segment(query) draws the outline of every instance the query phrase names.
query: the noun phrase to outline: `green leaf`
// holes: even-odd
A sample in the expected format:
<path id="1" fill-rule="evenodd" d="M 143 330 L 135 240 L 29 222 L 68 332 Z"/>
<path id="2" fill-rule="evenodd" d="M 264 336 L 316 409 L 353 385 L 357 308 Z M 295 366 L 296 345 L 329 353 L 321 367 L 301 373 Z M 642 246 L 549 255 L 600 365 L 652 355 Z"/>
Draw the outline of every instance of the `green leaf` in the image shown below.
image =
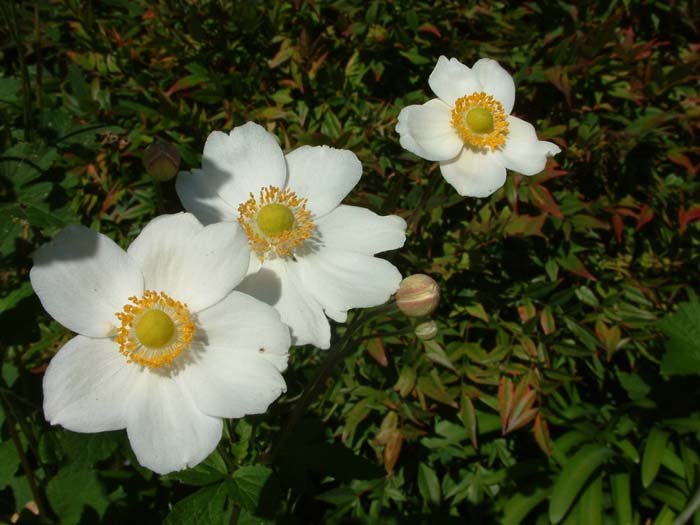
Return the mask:
<path id="1" fill-rule="evenodd" d="M 441 497 L 440 483 L 436 474 L 435 471 L 425 464 L 420 462 L 418 469 L 418 475 L 417 479 L 419 491 L 425 500 L 435 504 L 439 504 Z"/>
<path id="2" fill-rule="evenodd" d="M 61 434 L 62 447 L 71 460 L 73 466 L 80 467 L 91 467 L 97 462 L 108 458 L 118 447 L 121 440 L 121 436 L 120 432 L 104 432 L 89 434 L 66 431 Z"/>
<path id="3" fill-rule="evenodd" d="M 225 483 L 220 483 L 202 488 L 175 504 L 173 508 L 164 521 L 164 525 L 226 525 L 230 523 L 233 507 L 228 500 L 228 491 Z"/>
<path id="4" fill-rule="evenodd" d="M 597 476 L 595 480 L 589 484 L 587 488 L 582 493 L 578 507 L 579 513 L 578 525 L 602 525 L 602 520 L 603 478 L 602 474 Z"/>
<path id="5" fill-rule="evenodd" d="M 642 458 L 642 483 L 645 488 L 649 487 L 656 477 L 659 470 L 666 446 L 667 441 L 669 436 L 667 432 L 657 428 L 653 428 L 649 434 Z"/>
<path id="6" fill-rule="evenodd" d="M 18 287 L 5 296 L 0 298 L 0 314 L 13 308 L 20 302 L 27 297 L 31 296 L 33 294 L 33 290 L 29 281 L 25 281 Z"/>
<path id="7" fill-rule="evenodd" d="M 63 469 L 53 478 L 48 482 L 46 494 L 50 505 L 61 520 L 62 524 L 79 523 L 84 506 L 91 506 L 101 518 L 109 504 L 102 485 L 97 476 L 96 471 L 90 469 L 76 468 L 72 466 Z"/>
<path id="8" fill-rule="evenodd" d="M 245 466 L 240 468 L 234 472 L 230 486 L 230 490 L 235 503 L 246 509 L 253 511 L 258 507 L 262 493 L 272 474 L 272 470 L 263 466 L 256 465 L 252 466 Z"/>
<path id="9" fill-rule="evenodd" d="M 659 328 L 670 338 L 666 343 L 666 351 L 661 362 L 661 372 L 665 374 L 700 374 L 700 303 L 682 303 L 676 313 L 665 316 L 658 324 Z"/>
<path id="10" fill-rule="evenodd" d="M 550 499 L 549 515 L 552 523 L 556 524 L 561 522 L 570 508 L 576 497 L 586 482 L 602 463 L 614 455 L 611 450 L 604 446 L 591 444 L 583 447 L 565 464 L 554 485 Z"/>
<path id="11" fill-rule="evenodd" d="M 612 493 L 612 501 L 617 523 L 617 525 L 633 525 L 633 517 L 630 492 L 630 475 L 627 473 L 618 473 L 610 475 L 610 482 Z"/>
<path id="12" fill-rule="evenodd" d="M 211 454 L 201 463 L 190 469 L 171 474 L 170 477 L 176 479 L 181 482 L 189 485 L 200 486 L 208 485 L 222 480 L 227 474 L 227 469 L 224 460 L 216 450 Z"/>
<path id="13" fill-rule="evenodd" d="M 521 524 L 526 516 L 539 504 L 546 499 L 549 493 L 549 489 L 540 487 L 530 494 L 525 495 L 521 493 L 515 495 L 505 503 L 504 517 L 500 525 L 517 525 Z"/>
<path id="14" fill-rule="evenodd" d="M 10 439 L 1 443 L 0 444 L 0 490 L 4 488 L 11 483 L 13 477 L 19 466 L 20 462 L 16 447 Z"/>

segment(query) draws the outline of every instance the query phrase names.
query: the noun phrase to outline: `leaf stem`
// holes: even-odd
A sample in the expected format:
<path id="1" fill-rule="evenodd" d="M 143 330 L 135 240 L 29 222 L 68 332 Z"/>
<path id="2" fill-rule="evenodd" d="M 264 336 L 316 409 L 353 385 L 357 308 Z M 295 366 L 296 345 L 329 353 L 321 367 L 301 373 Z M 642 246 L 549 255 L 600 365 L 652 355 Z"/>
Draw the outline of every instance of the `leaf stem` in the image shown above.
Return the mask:
<path id="1" fill-rule="evenodd" d="M 7 423 L 7 427 L 18 454 L 22 468 L 28 481 L 29 487 L 40 515 L 48 516 L 47 509 L 45 505 L 43 497 L 40 491 L 32 468 L 25 453 L 20 441 L 19 436 L 15 427 L 15 422 L 6 397 L 3 392 L 0 396 L 0 403 L 4 412 Z"/>
<path id="2" fill-rule="evenodd" d="M 676 519 L 673 523 L 673 525 L 682 525 L 686 523 L 691 519 L 694 514 L 700 507 L 700 488 L 696 493 L 683 511 Z"/>
<path id="3" fill-rule="evenodd" d="M 352 336 L 370 319 L 379 315 L 392 312 L 396 310 L 395 302 L 387 304 L 360 312 L 344 333 L 342 338 L 334 348 L 328 351 L 327 356 L 315 374 L 305 387 L 303 393 L 284 425 L 279 438 L 271 451 L 262 461 L 267 462 L 272 462 L 283 448 L 292 432 L 311 404 L 316 398 L 320 388 L 336 366 L 346 358 L 356 347 L 350 343 L 355 341 Z"/>

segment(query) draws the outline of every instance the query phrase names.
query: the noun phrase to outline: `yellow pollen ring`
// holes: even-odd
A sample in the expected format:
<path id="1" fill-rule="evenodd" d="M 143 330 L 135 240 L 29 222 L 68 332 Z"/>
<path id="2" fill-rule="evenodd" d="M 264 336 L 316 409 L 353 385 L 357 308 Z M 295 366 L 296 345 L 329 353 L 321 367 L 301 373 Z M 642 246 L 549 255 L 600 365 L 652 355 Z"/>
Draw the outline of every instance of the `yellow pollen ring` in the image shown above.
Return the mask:
<path id="1" fill-rule="evenodd" d="M 306 208 L 306 199 L 298 197 L 295 192 L 288 189 L 283 190 L 274 186 L 269 186 L 261 189 L 257 199 L 251 192 L 250 198 L 239 206 L 239 222 L 248 237 L 251 250 L 255 253 L 262 262 L 268 256 L 290 257 L 296 249 L 302 246 L 308 239 L 314 235 L 315 229 L 310 213 Z"/>
<path id="2" fill-rule="evenodd" d="M 119 345 L 119 351 L 128 358 L 128 362 L 132 362 L 151 368 L 158 368 L 169 365 L 185 350 L 190 346 L 195 328 L 186 305 L 173 299 L 164 293 L 146 290 L 141 298 L 129 297 L 129 301 L 116 316 L 121 322 L 114 341 Z"/>
<path id="3" fill-rule="evenodd" d="M 504 144 L 508 133 L 508 126 L 507 117 L 500 102 L 483 92 L 477 92 L 457 99 L 451 117 L 451 123 L 462 139 L 465 145 L 478 148 L 495 150 Z"/>

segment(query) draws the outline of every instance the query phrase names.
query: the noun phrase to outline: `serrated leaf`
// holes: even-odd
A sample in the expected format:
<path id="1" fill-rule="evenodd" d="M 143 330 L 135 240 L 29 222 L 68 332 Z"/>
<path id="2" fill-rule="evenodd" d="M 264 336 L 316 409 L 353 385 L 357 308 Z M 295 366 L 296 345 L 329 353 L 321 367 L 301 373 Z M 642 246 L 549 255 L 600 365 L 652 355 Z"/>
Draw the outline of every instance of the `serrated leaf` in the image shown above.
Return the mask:
<path id="1" fill-rule="evenodd" d="M 227 469 L 224 461 L 219 452 L 216 450 L 211 454 L 201 463 L 192 468 L 171 474 L 170 477 L 176 479 L 181 482 L 189 485 L 200 486 L 212 484 L 222 480 L 227 474 Z"/>
<path id="2" fill-rule="evenodd" d="M 676 313 L 665 316 L 658 324 L 659 328 L 670 338 L 666 343 L 666 351 L 661 362 L 661 372 L 665 374 L 700 374 L 700 303 L 681 303 Z"/>
<path id="3" fill-rule="evenodd" d="M 79 522 L 85 505 L 92 507 L 101 518 L 110 503 L 97 476 L 96 471 L 90 469 L 76 468 L 71 466 L 63 469 L 48 482 L 46 492 L 49 503 L 56 514 L 61 519 L 61 523 L 67 525 Z"/>
<path id="4" fill-rule="evenodd" d="M 176 503 L 164 521 L 164 525 L 226 525 L 230 523 L 233 507 L 228 500 L 228 490 L 225 483 L 220 483 L 202 488 Z"/>
<path id="5" fill-rule="evenodd" d="M 269 481 L 272 471 L 270 468 L 258 465 L 240 467 L 240 468 L 234 472 L 230 486 L 231 493 L 235 503 L 246 509 L 253 511 L 258 507 L 263 489 Z"/>

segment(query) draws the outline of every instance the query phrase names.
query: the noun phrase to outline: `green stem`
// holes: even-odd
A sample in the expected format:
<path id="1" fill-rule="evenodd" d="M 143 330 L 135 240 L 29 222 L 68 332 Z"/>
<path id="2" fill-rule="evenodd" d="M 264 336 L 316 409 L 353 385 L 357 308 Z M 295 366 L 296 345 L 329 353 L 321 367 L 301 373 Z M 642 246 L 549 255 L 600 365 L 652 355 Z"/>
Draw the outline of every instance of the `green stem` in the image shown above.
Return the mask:
<path id="1" fill-rule="evenodd" d="M 334 348 L 328 351 L 326 358 L 320 367 L 304 389 L 303 395 L 295 405 L 293 410 L 283 427 L 278 440 L 270 453 L 262 461 L 267 462 L 272 462 L 283 448 L 292 432 L 305 413 L 307 409 L 316 398 L 321 388 L 336 366 L 355 350 L 355 346 L 351 344 L 354 335 L 364 324 L 372 318 L 382 314 L 397 310 L 394 302 L 361 312 L 348 327 L 342 338 Z"/>
<path id="2" fill-rule="evenodd" d="M 32 468 L 25 453 L 15 426 L 15 422 L 7 400 L 5 395 L 0 395 L 0 403 L 4 412 L 7 423 L 7 427 L 18 454 L 22 468 L 28 481 L 29 487 L 40 515 L 48 516 L 47 509 L 44 503 L 43 497 L 40 491 Z"/>
<path id="3" fill-rule="evenodd" d="M 693 515 L 700 507 L 700 488 L 694 496 L 685 509 L 676 519 L 673 523 L 673 525 L 682 525 L 686 523 L 691 519 Z"/>
<path id="4" fill-rule="evenodd" d="M 8 3 L 2 0 L 3 10 L 3 14 L 8 23 L 9 29 L 17 51 L 18 59 L 23 86 L 24 118 L 24 137 L 26 141 L 31 141 L 33 134 L 33 118 L 32 95 L 29 74 L 25 58 L 25 52 L 23 43 L 21 39 L 15 8 L 15 2 L 11 0 Z"/>

